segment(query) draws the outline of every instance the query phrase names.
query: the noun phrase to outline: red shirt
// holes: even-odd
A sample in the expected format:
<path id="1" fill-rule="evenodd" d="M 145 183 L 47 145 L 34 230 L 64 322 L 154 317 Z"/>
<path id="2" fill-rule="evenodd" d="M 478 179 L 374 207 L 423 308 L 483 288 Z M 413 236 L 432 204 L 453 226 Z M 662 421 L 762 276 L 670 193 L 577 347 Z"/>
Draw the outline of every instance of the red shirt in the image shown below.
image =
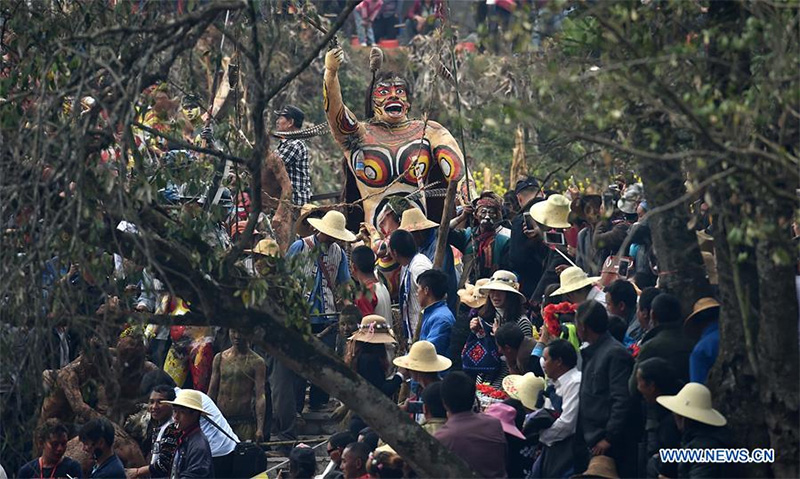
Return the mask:
<path id="1" fill-rule="evenodd" d="M 375 290 L 375 282 L 366 286 L 366 291 L 358 294 L 355 300 L 355 304 L 363 316 L 375 314 L 375 309 L 378 303 L 378 299 Z"/>

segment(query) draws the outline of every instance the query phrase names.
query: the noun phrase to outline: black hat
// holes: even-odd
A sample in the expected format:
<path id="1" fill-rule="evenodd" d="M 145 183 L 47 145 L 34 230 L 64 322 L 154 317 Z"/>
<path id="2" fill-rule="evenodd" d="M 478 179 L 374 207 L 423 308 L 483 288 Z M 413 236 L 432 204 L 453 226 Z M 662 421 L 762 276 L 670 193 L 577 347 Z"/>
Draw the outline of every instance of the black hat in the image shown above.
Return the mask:
<path id="1" fill-rule="evenodd" d="M 535 188 L 539 190 L 540 186 L 537 180 L 533 176 L 529 176 L 517 182 L 514 190 L 515 194 L 517 194 L 528 188 Z"/>
<path id="2" fill-rule="evenodd" d="M 305 116 L 302 110 L 292 105 L 286 105 L 280 110 L 274 111 L 275 115 L 279 116 L 283 116 L 292 119 L 294 122 L 294 126 L 298 128 L 302 127 L 302 125 Z"/>

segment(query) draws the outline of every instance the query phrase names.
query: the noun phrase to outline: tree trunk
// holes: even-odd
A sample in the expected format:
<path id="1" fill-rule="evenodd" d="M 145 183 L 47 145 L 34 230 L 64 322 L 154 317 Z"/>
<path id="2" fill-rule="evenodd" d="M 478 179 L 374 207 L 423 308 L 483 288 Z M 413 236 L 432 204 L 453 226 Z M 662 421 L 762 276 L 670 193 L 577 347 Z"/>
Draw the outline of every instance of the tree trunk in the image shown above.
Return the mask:
<path id="1" fill-rule="evenodd" d="M 740 442 L 748 447 L 772 447 L 776 454 L 773 466 L 750 464 L 745 466 L 748 476 L 798 477 L 800 449 L 799 406 L 800 373 L 798 368 L 798 306 L 795 282 L 797 251 L 788 231 L 797 203 L 795 194 L 796 184 L 786 180 L 793 177 L 784 165 L 753 156 L 740 158 L 739 164 L 752 165 L 753 171 L 738 175 L 715 187 L 716 208 L 721 212 L 715 228 L 723 306 L 720 328 L 720 355 L 709 380 L 721 408 L 727 415 Z M 709 45 L 709 57 L 725 60 L 708 63 L 710 81 L 722 92 L 735 98 L 754 88 L 749 50 L 730 49 L 716 40 Z M 785 123 L 774 105 L 763 108 L 764 123 L 740 126 L 739 136 L 744 138 L 760 136 L 795 153 L 798 142 L 796 123 L 785 138 L 774 128 Z M 751 12 L 740 2 L 712 2 L 709 11 L 709 22 L 723 34 L 741 35 Z"/>
<path id="2" fill-rule="evenodd" d="M 721 310 L 719 323 L 720 335 L 719 354 L 715 365 L 710 372 L 707 383 L 713 394 L 714 406 L 728 418 L 728 428 L 731 433 L 731 446 L 749 448 L 768 447 L 770 441 L 764 426 L 765 412 L 759 400 L 760 387 L 757 375 L 752 367 L 746 346 L 745 315 L 752 316 L 758 300 L 757 281 L 742 282 L 742 278 L 756 278 L 757 274 L 753 250 L 745 251 L 729 243 L 728 238 L 731 228 L 737 224 L 735 218 L 723 208 L 721 201 L 732 200 L 730 196 L 715 200 L 715 243 L 719 281 Z M 741 465 L 743 477 L 770 477 L 769 465 L 758 464 Z"/>
<path id="3" fill-rule="evenodd" d="M 775 462 L 772 467 L 776 477 L 800 477 L 800 471 L 798 465 L 800 432 L 798 426 L 800 419 L 798 408 L 798 390 L 800 386 L 800 374 L 798 370 L 798 306 L 795 283 L 795 258 L 797 253 L 786 228 L 778 226 L 789 222 L 793 215 L 793 205 L 774 199 L 765 199 L 758 203 L 757 214 L 767 220 L 773 219 L 774 234 L 767 234 L 756 246 L 756 255 L 758 272 L 760 313 L 758 317 L 758 331 L 755 348 L 758 361 L 757 369 L 761 406 L 764 412 L 770 440 L 770 445 L 776 452 Z"/>
<path id="4" fill-rule="evenodd" d="M 118 245 L 125 258 L 140 259 L 136 249 L 151 247 L 152 259 L 166 275 L 166 281 L 176 294 L 192 304 L 192 312 L 184 316 L 172 316 L 166 319 L 182 324 L 212 325 L 228 328 L 263 328 L 264 333 L 253 340 L 288 367 L 341 401 L 357 414 L 405 459 L 420 476 L 450 478 L 473 477 L 473 473 L 462 460 L 449 451 L 398 408 L 392 401 L 333 355 L 329 348 L 310 334 L 304 334 L 287 324 L 285 311 L 271 298 L 256 308 L 247 308 L 242 304 L 243 291 L 247 291 L 247 279 L 231 277 L 216 280 L 194 268 L 190 252 L 152 234 L 146 238 L 151 244 L 140 244 L 141 238 L 111 228 L 99 242 Z"/>
<path id="5" fill-rule="evenodd" d="M 402 412 L 391 400 L 348 367 L 337 357 L 333 356 L 325 345 L 311 336 L 305 337 L 297 331 L 289 328 L 267 315 L 254 317 L 256 323 L 269 332 L 256 340 L 269 352 L 294 371 L 323 389 L 333 397 L 338 399 L 359 416 L 405 459 L 420 476 L 450 478 L 474 477 L 473 473 L 462 461 Z"/>
<path id="6" fill-rule="evenodd" d="M 700 297 L 709 296 L 711 292 L 695 232 L 687 226 L 690 221 L 690 215 L 686 204 L 682 203 L 675 207 L 653 215 L 650 221 L 652 240 L 658 262 L 659 287 L 675 295 L 680 299 L 685 318 L 691 311 L 693 305 Z M 686 194 L 681 166 L 678 161 L 641 161 L 641 174 L 648 203 L 653 208 L 665 205 Z M 659 131 L 669 131 L 670 125 L 660 125 Z M 661 146 L 665 149 L 666 140 L 662 140 Z"/>

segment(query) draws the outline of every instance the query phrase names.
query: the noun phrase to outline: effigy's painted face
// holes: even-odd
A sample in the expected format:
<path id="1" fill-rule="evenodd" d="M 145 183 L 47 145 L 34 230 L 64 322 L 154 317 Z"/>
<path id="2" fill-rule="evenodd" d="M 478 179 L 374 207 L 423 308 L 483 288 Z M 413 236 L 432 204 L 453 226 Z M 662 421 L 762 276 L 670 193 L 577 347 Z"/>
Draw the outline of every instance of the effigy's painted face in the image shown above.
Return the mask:
<path id="1" fill-rule="evenodd" d="M 410 105 L 407 94 L 407 89 L 405 81 L 399 78 L 379 82 L 375 87 L 372 94 L 374 116 L 377 120 L 389 123 L 397 123 L 406 120 Z"/>

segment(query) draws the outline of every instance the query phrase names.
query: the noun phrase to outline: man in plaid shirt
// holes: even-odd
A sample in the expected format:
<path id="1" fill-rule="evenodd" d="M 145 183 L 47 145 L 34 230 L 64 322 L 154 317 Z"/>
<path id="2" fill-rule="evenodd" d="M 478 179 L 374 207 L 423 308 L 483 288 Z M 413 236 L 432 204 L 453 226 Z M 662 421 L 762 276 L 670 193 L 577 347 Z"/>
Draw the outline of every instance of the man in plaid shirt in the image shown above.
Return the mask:
<path id="1" fill-rule="evenodd" d="M 289 178 L 292 184 L 292 200 L 295 205 L 301 206 L 311 200 L 311 187 L 308 150 L 304 141 L 297 139 L 283 139 L 278 143 L 277 153 L 284 162 Z M 277 116 L 276 129 L 279 132 L 296 131 L 300 129 L 304 120 L 304 113 L 298 107 L 287 105 L 280 110 L 274 112 Z"/>

